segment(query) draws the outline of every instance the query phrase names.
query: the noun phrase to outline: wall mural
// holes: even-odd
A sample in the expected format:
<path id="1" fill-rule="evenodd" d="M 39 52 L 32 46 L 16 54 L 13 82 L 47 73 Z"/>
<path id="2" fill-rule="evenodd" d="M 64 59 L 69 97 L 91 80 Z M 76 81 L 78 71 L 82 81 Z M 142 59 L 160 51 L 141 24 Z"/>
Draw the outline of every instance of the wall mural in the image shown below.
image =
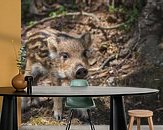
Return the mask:
<path id="1" fill-rule="evenodd" d="M 153 120 L 155 125 L 159 125 L 163 124 L 163 96 L 163 91 L 161 87 L 163 83 L 163 79 L 162 75 L 163 71 L 163 40 L 161 27 L 163 26 L 161 21 L 162 17 L 156 17 L 160 14 L 163 14 L 163 5 L 159 4 L 159 2 L 150 2 L 138 0 L 126 0 L 125 2 L 120 0 L 115 1 L 103 0 L 102 1 L 92 0 L 22 0 L 21 4 L 22 8 L 22 20 L 22 46 L 20 50 L 19 64 L 21 69 L 25 70 L 25 75 L 32 75 L 34 78 L 34 85 L 45 85 L 54 87 L 58 85 L 64 86 L 69 84 L 72 79 L 87 79 L 90 85 L 107 87 L 112 86 L 136 86 L 141 87 L 156 88 L 160 90 L 160 94 L 134 97 L 131 96 L 125 97 L 126 110 L 138 108 L 153 110 L 154 114 Z M 68 110 L 63 106 L 64 98 L 48 98 L 23 98 L 22 109 L 22 124 L 43 125 L 65 125 L 68 114 Z M 93 118 L 95 124 L 108 124 L 110 118 L 105 113 L 110 111 L 109 97 L 94 99 L 97 104 L 97 109 L 93 110 L 93 113 L 96 113 Z M 85 120 L 81 113 L 78 113 L 71 123 L 76 124 L 81 124 L 85 123 Z"/>

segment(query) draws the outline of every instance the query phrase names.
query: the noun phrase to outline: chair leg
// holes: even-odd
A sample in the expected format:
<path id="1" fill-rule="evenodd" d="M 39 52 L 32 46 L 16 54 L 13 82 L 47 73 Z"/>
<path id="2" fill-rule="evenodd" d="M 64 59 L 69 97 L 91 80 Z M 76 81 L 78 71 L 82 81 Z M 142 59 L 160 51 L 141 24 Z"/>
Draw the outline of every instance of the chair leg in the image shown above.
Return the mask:
<path id="1" fill-rule="evenodd" d="M 137 130 L 140 130 L 140 118 L 138 116 L 137 121 Z"/>
<path id="2" fill-rule="evenodd" d="M 89 109 L 87 109 L 88 116 L 88 120 L 90 124 L 91 128 L 91 130 L 95 130 L 94 124 L 92 122 L 91 117 L 91 113 Z"/>
<path id="3" fill-rule="evenodd" d="M 69 130 L 71 125 L 71 121 L 73 116 L 74 110 L 72 109 L 70 113 L 68 122 L 66 128 L 66 130 Z"/>
<path id="4" fill-rule="evenodd" d="M 148 117 L 148 122 L 150 130 L 154 130 L 153 124 L 152 117 Z"/>
<path id="5" fill-rule="evenodd" d="M 128 127 L 128 130 L 132 130 L 133 125 L 134 121 L 134 117 L 132 116 L 131 115 Z"/>

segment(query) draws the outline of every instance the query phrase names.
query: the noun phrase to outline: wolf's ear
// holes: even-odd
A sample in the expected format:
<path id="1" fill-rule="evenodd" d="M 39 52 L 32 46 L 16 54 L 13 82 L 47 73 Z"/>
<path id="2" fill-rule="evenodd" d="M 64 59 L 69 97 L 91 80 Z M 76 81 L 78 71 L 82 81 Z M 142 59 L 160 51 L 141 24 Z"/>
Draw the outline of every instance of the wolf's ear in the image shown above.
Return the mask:
<path id="1" fill-rule="evenodd" d="M 49 52 L 49 55 L 51 59 L 55 59 L 57 54 L 56 55 L 57 51 L 57 45 L 58 43 L 56 38 L 54 37 L 48 37 L 47 40 L 47 44 Z"/>
<path id="2" fill-rule="evenodd" d="M 85 49 L 89 48 L 90 47 L 92 43 L 91 34 L 89 33 L 84 33 L 80 38 L 80 40 L 82 43 Z"/>

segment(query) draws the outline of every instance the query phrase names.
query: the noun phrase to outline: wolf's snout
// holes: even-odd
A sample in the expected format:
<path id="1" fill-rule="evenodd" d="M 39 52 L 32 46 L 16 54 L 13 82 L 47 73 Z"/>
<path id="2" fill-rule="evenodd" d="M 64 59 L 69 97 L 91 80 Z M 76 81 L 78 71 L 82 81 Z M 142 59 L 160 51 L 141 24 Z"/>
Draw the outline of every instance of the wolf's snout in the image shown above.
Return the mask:
<path id="1" fill-rule="evenodd" d="M 88 70 L 81 65 L 77 66 L 77 67 L 75 75 L 77 79 L 78 78 L 79 80 L 79 78 L 83 78 L 88 74 Z"/>

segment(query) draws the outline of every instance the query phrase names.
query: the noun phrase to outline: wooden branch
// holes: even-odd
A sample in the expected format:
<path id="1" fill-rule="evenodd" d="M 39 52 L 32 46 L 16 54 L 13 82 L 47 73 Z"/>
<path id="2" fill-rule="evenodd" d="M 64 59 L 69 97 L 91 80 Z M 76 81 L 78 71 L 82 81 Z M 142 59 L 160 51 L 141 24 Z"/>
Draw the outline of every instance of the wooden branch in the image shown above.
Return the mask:
<path id="1" fill-rule="evenodd" d="M 110 56 L 109 56 L 100 67 L 102 70 L 108 63 L 109 65 L 109 62 L 115 59 L 116 59 L 116 55 L 115 54 Z"/>
<path id="2" fill-rule="evenodd" d="M 102 68 L 98 67 L 96 68 L 92 68 L 88 70 L 89 72 L 96 71 L 100 70 Z"/>
<path id="3" fill-rule="evenodd" d="M 107 27 L 109 26 L 106 27 L 98 26 L 95 26 L 99 29 L 106 30 L 116 29 L 126 24 L 124 23 L 120 23 L 122 24 L 119 24 Z"/>
<path id="4" fill-rule="evenodd" d="M 100 22 L 100 21 L 93 13 L 81 12 L 76 12 L 72 13 L 65 13 L 58 15 L 54 17 L 48 17 L 41 20 L 30 26 L 23 30 L 25 31 L 22 32 L 22 36 L 23 35 L 28 31 L 34 27 L 47 21 L 54 20 L 52 19 L 59 18 L 65 16 L 74 16 L 83 15 L 88 16 L 94 18 L 96 22 Z M 105 30 L 115 29 L 120 27 L 126 24 L 124 23 L 123 23 L 107 27 L 103 26 L 99 26 L 92 23 L 90 26 L 92 26 L 98 29 Z"/>
<path id="5" fill-rule="evenodd" d="M 28 31 L 34 27 L 47 21 L 52 20 L 56 18 L 62 17 L 65 16 L 72 16 L 83 15 L 91 17 L 95 19 L 97 23 L 98 22 L 100 21 L 94 14 L 85 12 L 75 12 L 73 13 L 65 13 L 58 15 L 54 17 L 48 17 L 43 19 L 28 27 L 22 32 L 22 36 L 23 35 Z"/>
<path id="6" fill-rule="evenodd" d="M 108 63 L 116 58 L 116 57 L 115 53 L 114 55 L 109 56 L 100 67 L 89 69 L 90 73 L 92 71 L 98 71 L 102 69 L 104 69 L 104 67 L 108 64 L 110 64 Z"/>

